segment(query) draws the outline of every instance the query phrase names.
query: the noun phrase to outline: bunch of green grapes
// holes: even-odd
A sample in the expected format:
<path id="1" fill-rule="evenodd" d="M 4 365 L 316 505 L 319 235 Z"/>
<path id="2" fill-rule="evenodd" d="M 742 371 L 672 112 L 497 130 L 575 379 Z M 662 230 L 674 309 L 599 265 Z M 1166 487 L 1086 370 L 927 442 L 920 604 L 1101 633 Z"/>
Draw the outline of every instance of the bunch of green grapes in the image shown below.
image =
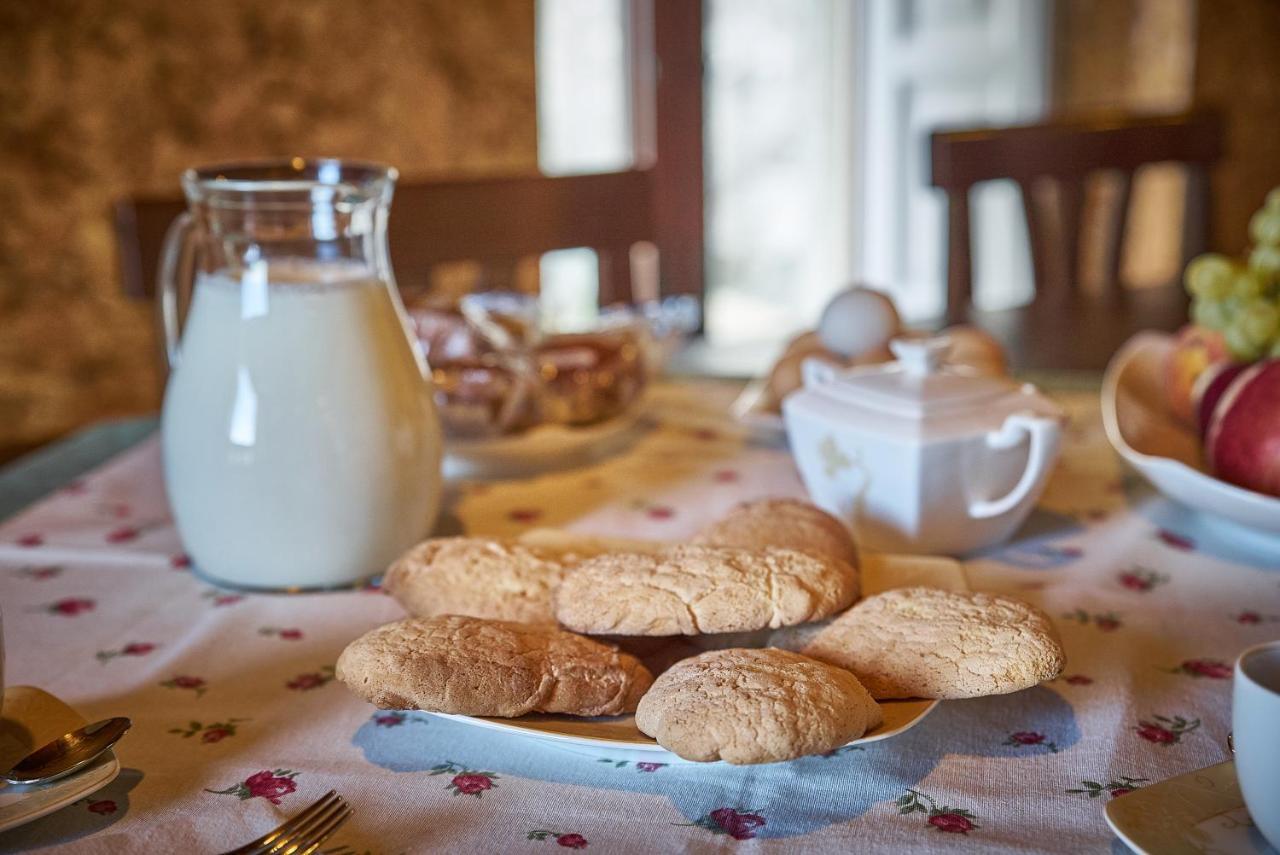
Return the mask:
<path id="1" fill-rule="evenodd" d="M 1268 193 L 1265 204 L 1251 219 L 1249 230 L 1255 247 L 1243 261 L 1212 253 L 1194 258 L 1185 270 L 1184 282 L 1192 297 L 1192 319 L 1197 324 L 1220 332 L 1231 355 L 1239 361 L 1253 361 L 1267 357 L 1280 357 L 1280 187 Z"/>

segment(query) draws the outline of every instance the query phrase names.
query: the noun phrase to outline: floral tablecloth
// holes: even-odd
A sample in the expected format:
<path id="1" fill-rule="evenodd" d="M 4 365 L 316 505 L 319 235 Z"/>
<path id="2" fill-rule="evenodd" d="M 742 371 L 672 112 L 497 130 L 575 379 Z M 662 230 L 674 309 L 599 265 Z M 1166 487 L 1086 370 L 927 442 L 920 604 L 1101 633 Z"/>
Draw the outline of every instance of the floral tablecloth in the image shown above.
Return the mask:
<path id="1" fill-rule="evenodd" d="M 554 852 L 556 847 L 614 852 L 691 851 L 1123 851 L 1103 821 L 1104 803 L 1135 788 L 1226 759 L 1231 661 L 1243 647 L 1280 636 L 1280 561 L 1274 544 L 1224 530 L 1158 498 L 1123 471 L 1105 443 L 1093 395 L 1058 395 L 1072 415 L 1064 456 L 1038 511 L 1014 542 L 965 563 L 973 588 L 1013 593 L 1041 606 L 1054 618 L 1067 646 L 1068 668 L 1059 680 L 1016 695 L 944 703 L 920 725 L 897 738 L 785 764 L 742 768 L 641 762 L 582 754 L 418 713 L 378 712 L 348 693 L 333 678 L 333 662 L 350 638 L 401 613 L 378 589 L 290 596 L 234 593 L 213 587 L 192 573 L 167 513 L 154 437 L 0 526 L 0 578 L 9 683 L 40 685 L 91 718 L 128 714 L 135 726 L 117 750 L 124 770 L 113 784 L 65 810 L 0 836 L 0 850 L 60 844 L 75 852 L 218 851 L 246 842 L 333 787 L 354 804 L 356 815 L 328 847 L 339 852 Z M 734 386 L 687 382 L 660 387 L 650 420 L 625 452 L 595 465 L 519 480 L 452 484 L 438 531 L 507 535 L 536 526 L 679 540 L 745 497 L 804 494 L 784 445 L 752 438 L 723 416 Z"/>

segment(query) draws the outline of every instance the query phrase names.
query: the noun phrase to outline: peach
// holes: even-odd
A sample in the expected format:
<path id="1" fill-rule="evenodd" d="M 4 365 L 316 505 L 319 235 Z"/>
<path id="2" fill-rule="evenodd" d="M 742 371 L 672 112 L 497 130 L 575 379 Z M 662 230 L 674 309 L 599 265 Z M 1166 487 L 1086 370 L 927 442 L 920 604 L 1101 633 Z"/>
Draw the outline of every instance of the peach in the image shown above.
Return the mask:
<path id="1" fill-rule="evenodd" d="M 1194 425 L 1197 419 L 1193 396 L 1195 385 L 1201 374 L 1213 364 L 1231 359 L 1222 334 L 1217 331 L 1196 325 L 1188 325 L 1179 332 L 1164 364 L 1164 372 L 1166 399 L 1170 410 L 1175 416 L 1188 425 Z"/>

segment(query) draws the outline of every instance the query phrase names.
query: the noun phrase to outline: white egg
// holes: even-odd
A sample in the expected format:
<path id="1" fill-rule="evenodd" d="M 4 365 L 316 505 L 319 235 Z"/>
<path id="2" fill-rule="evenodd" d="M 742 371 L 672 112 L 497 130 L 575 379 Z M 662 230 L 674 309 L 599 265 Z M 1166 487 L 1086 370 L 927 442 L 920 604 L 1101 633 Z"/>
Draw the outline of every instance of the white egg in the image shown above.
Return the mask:
<path id="1" fill-rule="evenodd" d="M 870 351 L 883 348 L 901 330 L 901 322 L 893 302 L 886 294 L 860 286 L 855 286 L 838 293 L 824 309 L 818 325 L 818 336 L 827 348 L 848 358 L 855 358 Z"/>

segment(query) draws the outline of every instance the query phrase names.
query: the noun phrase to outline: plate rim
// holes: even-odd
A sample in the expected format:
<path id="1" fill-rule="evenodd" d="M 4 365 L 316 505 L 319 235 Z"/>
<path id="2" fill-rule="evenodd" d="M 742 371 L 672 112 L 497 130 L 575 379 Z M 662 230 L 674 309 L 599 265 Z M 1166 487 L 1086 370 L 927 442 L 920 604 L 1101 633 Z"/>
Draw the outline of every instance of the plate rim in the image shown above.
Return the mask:
<path id="1" fill-rule="evenodd" d="M 112 783 L 120 775 L 121 765 L 113 749 L 108 749 L 103 756 L 107 758 L 107 762 L 96 765 L 53 786 L 58 787 L 67 786 L 66 793 L 51 803 L 26 813 L 20 812 L 25 799 L 0 808 L 0 834 L 63 809 Z M 21 684 L 3 687 L 4 696 L 17 691 L 33 692 L 42 695 L 70 711 L 83 723 L 88 723 L 77 710 L 55 695 L 35 686 Z M 92 777 L 101 770 L 106 770 L 99 779 Z M 81 781 L 82 786 L 74 787 L 68 785 Z M 5 814 L 11 812 L 17 815 L 6 818 Z M 32 793 L 45 792 L 49 790 L 37 790 Z"/>
<path id="2" fill-rule="evenodd" d="M 1122 802 L 1112 798 L 1104 808 L 1104 818 L 1110 830 L 1138 855 L 1154 855 L 1159 852 L 1199 853 L 1200 849 L 1189 844 L 1175 850 L 1170 848 L 1171 841 L 1167 839 L 1156 841 L 1149 839 L 1149 835 L 1129 824 L 1124 815 L 1130 806 L 1141 802 Z M 1129 795 L 1143 794 L 1142 800 L 1154 798 L 1161 791 L 1165 790 L 1185 792 L 1189 781 L 1196 778 L 1226 776 L 1235 779 L 1234 759 L 1228 759 L 1219 763 L 1182 773 L 1148 785 Z M 1235 806 L 1204 816 L 1195 816 L 1196 804 L 1185 804 L 1186 808 L 1177 815 L 1187 821 L 1187 826 L 1174 828 L 1179 833 L 1229 810 L 1247 809 L 1242 794 L 1238 799 L 1228 796 L 1227 800 Z M 1162 831 L 1168 831 L 1170 826 L 1162 826 Z M 1144 844 L 1139 837 L 1147 838 Z M 1217 792 L 1217 790 L 1208 790 L 1204 792 Z"/>
<path id="3" fill-rule="evenodd" d="M 508 722 L 518 719 L 507 720 L 494 717 L 473 716 L 426 711 L 421 711 L 430 715 L 501 732 L 558 743 L 578 744 L 587 743 L 601 747 L 612 747 L 621 750 L 660 754 L 682 763 L 694 763 L 661 746 L 656 740 L 641 742 L 595 736 L 562 733 L 557 731 L 526 728 Z M 886 699 L 887 704 L 900 700 L 915 702 L 928 701 L 927 707 L 907 723 L 890 730 L 876 731 L 845 743 L 835 750 L 876 742 L 893 737 L 912 728 L 933 712 L 942 701 L 938 699 Z"/>

